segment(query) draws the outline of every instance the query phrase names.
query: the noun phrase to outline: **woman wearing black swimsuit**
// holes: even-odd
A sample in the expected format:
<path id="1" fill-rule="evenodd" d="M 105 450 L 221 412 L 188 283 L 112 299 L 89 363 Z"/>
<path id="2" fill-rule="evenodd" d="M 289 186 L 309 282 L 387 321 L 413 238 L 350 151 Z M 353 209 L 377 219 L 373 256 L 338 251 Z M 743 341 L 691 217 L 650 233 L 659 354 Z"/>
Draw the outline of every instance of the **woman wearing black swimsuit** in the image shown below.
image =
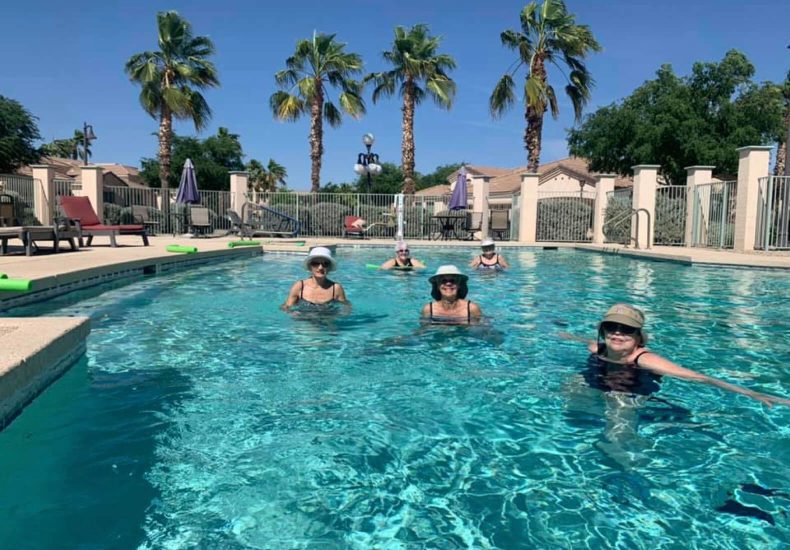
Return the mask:
<path id="1" fill-rule="evenodd" d="M 407 243 L 400 241 L 396 244 L 395 251 L 395 257 L 384 262 L 379 268 L 383 270 L 396 269 L 405 269 L 424 268 L 425 264 L 418 260 L 410 256 L 410 252 Z"/>
<path id="2" fill-rule="evenodd" d="M 701 382 L 750 397 L 770 407 L 775 404 L 790 405 L 790 400 L 760 393 L 708 376 L 678 365 L 645 348 L 646 336 L 643 330 L 644 316 L 641 310 L 626 304 L 615 304 L 608 311 L 599 325 L 598 342 L 588 344 L 591 354 L 590 371 L 584 375 L 590 385 L 608 392 L 617 392 L 632 395 L 648 395 L 658 389 L 658 382 L 661 376 L 671 376 L 691 381 Z"/>
<path id="3" fill-rule="evenodd" d="M 474 258 L 470 263 L 470 267 L 480 270 L 493 270 L 500 271 L 510 266 L 502 255 L 495 252 L 495 242 L 491 239 L 484 239 L 481 243 L 482 254 Z"/>
<path id="4" fill-rule="evenodd" d="M 283 310 L 288 310 L 298 304 L 303 303 L 318 305 L 324 305 L 337 302 L 349 304 L 342 286 L 328 279 L 328 273 L 337 269 L 337 264 L 328 248 L 322 247 L 315 247 L 310 252 L 304 263 L 306 269 L 310 272 L 311 276 L 307 279 L 297 281 L 292 285 L 285 303 L 281 306 Z"/>
<path id="5" fill-rule="evenodd" d="M 423 321 L 435 324 L 450 324 L 459 325 L 479 323 L 482 313 L 478 305 L 465 299 L 468 292 L 467 284 L 468 276 L 461 273 L 455 265 L 444 265 L 439 267 L 435 275 L 429 279 L 432 285 L 431 294 L 434 300 L 423 307 L 421 316 Z"/>

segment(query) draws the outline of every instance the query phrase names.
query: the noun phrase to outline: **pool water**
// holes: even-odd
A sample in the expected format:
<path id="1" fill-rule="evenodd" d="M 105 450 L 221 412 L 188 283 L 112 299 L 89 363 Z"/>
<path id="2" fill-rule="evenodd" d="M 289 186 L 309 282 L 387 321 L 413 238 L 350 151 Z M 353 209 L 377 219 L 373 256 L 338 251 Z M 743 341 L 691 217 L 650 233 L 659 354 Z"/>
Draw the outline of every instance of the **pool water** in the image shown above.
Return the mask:
<path id="1" fill-rule="evenodd" d="M 507 274 L 471 274 L 469 297 L 480 305 L 489 322 L 481 327 L 420 327 L 417 314 L 429 297 L 428 273 L 381 273 L 364 266 L 386 260 L 389 250 L 339 250 L 340 269 L 335 275 L 354 305 L 351 314 L 327 320 L 278 310 L 294 280 L 305 276 L 299 256 L 275 255 L 215 265 L 65 297 L 12 314 L 90 314 L 93 325 L 86 356 L 33 403 L 0 436 L 0 539 L 5 547 L 280 548 L 787 548 L 790 523 L 787 517 L 790 407 L 767 409 L 754 400 L 712 387 L 665 378 L 657 399 L 635 409 L 585 385 L 580 375 L 588 355 L 584 344 L 560 338 L 563 332 L 594 337 L 596 322 L 610 304 L 626 300 L 646 309 L 652 349 L 690 368 L 757 390 L 787 397 L 790 359 L 790 276 L 780 271 L 691 267 L 573 251 L 513 251 L 506 254 L 513 267 Z M 413 255 L 428 262 L 430 272 L 443 263 L 467 264 L 474 249 L 438 252 L 412 248 Z"/>

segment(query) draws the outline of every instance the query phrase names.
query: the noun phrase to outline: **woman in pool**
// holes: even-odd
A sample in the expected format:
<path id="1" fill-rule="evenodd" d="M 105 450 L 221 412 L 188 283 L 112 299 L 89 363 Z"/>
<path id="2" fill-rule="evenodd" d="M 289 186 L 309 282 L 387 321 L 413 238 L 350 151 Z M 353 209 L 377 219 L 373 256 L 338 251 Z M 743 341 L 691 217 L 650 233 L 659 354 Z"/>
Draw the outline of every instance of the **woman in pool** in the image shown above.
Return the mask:
<path id="1" fill-rule="evenodd" d="M 641 310 L 626 304 L 615 304 L 608 311 L 599 325 L 597 341 L 589 343 L 589 348 L 592 353 L 585 376 L 589 385 L 605 392 L 615 392 L 634 396 L 649 395 L 658 390 L 661 376 L 671 376 L 691 381 L 702 382 L 726 390 L 741 394 L 759 401 L 770 407 L 774 404 L 790 405 L 790 400 L 760 393 L 708 376 L 680 366 L 645 348 L 647 337 L 643 330 L 644 322 L 644 315 Z"/>
<path id="2" fill-rule="evenodd" d="M 418 260 L 410 256 L 410 252 L 407 243 L 400 241 L 396 244 L 395 251 L 395 257 L 388 260 L 382 264 L 381 263 L 380 269 L 386 270 L 393 269 L 402 269 L 406 270 L 414 268 L 424 268 L 425 264 Z"/>
<path id="3" fill-rule="evenodd" d="M 337 268 L 337 264 L 328 248 L 324 247 L 315 247 L 309 253 L 304 262 L 305 269 L 309 271 L 311 276 L 306 279 L 295 282 L 292 286 L 285 302 L 282 306 L 282 310 L 287 310 L 298 304 L 303 303 L 317 305 L 325 305 L 333 303 L 340 303 L 349 304 L 342 285 L 328 279 L 328 274 Z"/>
<path id="4" fill-rule="evenodd" d="M 481 270 L 494 270 L 499 271 L 509 267 L 509 265 L 503 256 L 495 252 L 495 242 L 491 239 L 486 239 L 481 242 L 482 254 L 476 257 L 470 262 L 470 267 Z"/>
<path id="5" fill-rule="evenodd" d="M 435 275 L 429 279 L 432 286 L 431 295 L 434 301 L 427 304 L 422 308 L 421 317 L 426 322 L 440 324 L 454 324 L 458 325 L 478 323 L 483 313 L 478 305 L 466 299 L 468 291 L 467 284 L 468 276 L 461 273 L 455 265 L 444 265 L 439 267 Z"/>

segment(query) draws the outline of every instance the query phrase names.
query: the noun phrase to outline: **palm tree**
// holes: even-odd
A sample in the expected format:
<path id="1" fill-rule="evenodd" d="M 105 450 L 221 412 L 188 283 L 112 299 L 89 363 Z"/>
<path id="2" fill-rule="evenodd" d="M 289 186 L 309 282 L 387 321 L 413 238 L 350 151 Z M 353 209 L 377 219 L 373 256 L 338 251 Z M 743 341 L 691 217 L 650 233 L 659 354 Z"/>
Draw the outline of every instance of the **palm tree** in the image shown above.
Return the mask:
<path id="1" fill-rule="evenodd" d="M 83 131 L 75 128 L 73 138 L 70 140 L 73 146 L 74 158 L 76 160 L 83 160 L 86 164 L 92 155 L 90 139 L 87 142 L 87 148 L 85 137 Z"/>
<path id="2" fill-rule="evenodd" d="M 374 82 L 375 86 L 372 97 L 375 104 L 381 96 L 392 96 L 396 91 L 396 85 L 400 84 L 398 94 L 403 98 L 402 139 L 402 169 L 404 176 L 403 192 L 412 195 L 415 191 L 415 150 L 413 129 L 415 108 L 428 94 L 439 107 L 450 109 L 456 90 L 456 84 L 446 73 L 456 67 L 454 59 L 449 55 L 436 53 L 441 41 L 439 37 L 430 37 L 428 25 L 418 24 L 407 30 L 400 26 L 395 28 L 395 36 L 391 50 L 383 52 L 383 58 L 394 67 L 391 70 L 368 75 L 365 80 Z"/>
<path id="3" fill-rule="evenodd" d="M 162 188 L 167 190 L 171 159 L 171 148 L 173 136 L 172 118 L 192 120 L 198 132 L 205 127 L 211 116 L 211 111 L 205 99 L 198 90 L 219 86 L 216 68 L 207 58 L 214 53 L 214 45 L 209 38 L 202 36 L 193 37 L 191 25 L 175 11 L 157 13 L 157 22 L 159 50 L 142 52 L 134 55 L 126 62 L 125 69 L 132 81 L 141 84 L 140 102 L 144 110 L 154 118 L 159 120 L 159 176 Z"/>
<path id="4" fill-rule="evenodd" d="M 583 61 L 590 51 L 600 52 L 601 48 L 587 25 L 576 25 L 574 14 L 569 14 L 563 0 L 543 0 L 542 5 L 533 0 L 520 13 L 521 31 L 505 30 L 500 36 L 503 45 L 519 54 L 513 68 L 500 79 L 490 97 L 489 104 L 492 116 L 499 117 L 515 103 L 513 75 L 523 66 L 527 67 L 524 90 L 525 116 L 527 125 L 524 136 L 524 142 L 528 155 L 528 171 L 537 173 L 541 151 L 543 117 L 548 107 L 556 120 L 559 113 L 557 99 L 554 89 L 548 82 L 547 64 L 553 65 L 561 71 L 567 82 L 565 91 L 571 100 L 577 121 L 581 119 L 582 110 L 590 98 L 590 92 L 594 82 Z M 566 75 L 562 65 L 569 71 Z"/>
<path id="5" fill-rule="evenodd" d="M 351 76 L 362 72 L 363 63 L 360 55 L 344 52 L 345 44 L 336 42 L 334 34 L 314 33 L 312 39 L 298 41 L 293 55 L 286 60 L 286 68 L 274 74 L 277 85 L 285 89 L 275 92 L 270 98 L 270 106 L 276 118 L 285 121 L 296 121 L 301 115 L 310 113 L 310 148 L 312 193 L 320 190 L 320 174 L 323 151 L 323 119 L 336 128 L 341 122 L 342 113 L 334 103 L 327 98 L 329 87 L 341 89 L 338 99 L 340 108 L 356 119 L 366 112 L 361 95 L 362 85 Z"/>
<path id="6" fill-rule="evenodd" d="M 259 161 L 252 158 L 245 168 L 249 173 L 249 186 L 256 191 L 276 191 L 278 184 L 285 188 L 286 185 L 287 172 L 285 167 L 270 158 L 266 167 Z"/>

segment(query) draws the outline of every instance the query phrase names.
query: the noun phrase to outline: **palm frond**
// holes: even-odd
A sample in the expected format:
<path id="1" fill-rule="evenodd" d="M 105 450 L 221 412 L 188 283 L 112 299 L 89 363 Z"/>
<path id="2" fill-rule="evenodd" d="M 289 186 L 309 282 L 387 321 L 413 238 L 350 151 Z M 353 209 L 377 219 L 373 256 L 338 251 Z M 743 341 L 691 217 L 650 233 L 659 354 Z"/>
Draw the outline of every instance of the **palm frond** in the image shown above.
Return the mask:
<path id="1" fill-rule="evenodd" d="M 489 108 L 491 115 L 495 118 L 499 118 L 515 103 L 514 82 L 511 74 L 504 74 L 497 83 L 489 99 Z"/>
<path id="2" fill-rule="evenodd" d="M 341 113 L 335 105 L 330 101 L 325 101 L 324 108 L 323 117 L 332 127 L 336 127 L 340 125 L 342 121 L 342 117 Z"/>
<path id="3" fill-rule="evenodd" d="M 306 105 L 303 100 L 298 97 L 283 91 L 276 91 L 270 98 L 270 107 L 275 117 L 280 120 L 287 121 L 294 121 L 298 119 L 300 115 L 304 113 Z"/>

